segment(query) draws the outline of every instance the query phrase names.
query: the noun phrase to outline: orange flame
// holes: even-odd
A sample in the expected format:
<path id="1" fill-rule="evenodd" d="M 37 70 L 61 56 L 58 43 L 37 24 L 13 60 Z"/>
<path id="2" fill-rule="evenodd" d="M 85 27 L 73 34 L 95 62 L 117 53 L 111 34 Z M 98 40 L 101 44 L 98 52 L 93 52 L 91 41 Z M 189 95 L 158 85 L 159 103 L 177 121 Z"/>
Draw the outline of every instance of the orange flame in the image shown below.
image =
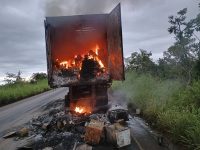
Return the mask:
<path id="1" fill-rule="evenodd" d="M 96 51 L 95 49 L 97 57 L 96 59 L 98 62 L 101 68 L 104 68 L 104 66 L 102 62 L 98 57 L 98 53 L 99 47 L 100 46 L 96 45 Z"/>
<path id="2" fill-rule="evenodd" d="M 76 107 L 75 110 L 75 112 L 79 113 L 83 113 L 84 109 L 79 107 Z"/>
<path id="3" fill-rule="evenodd" d="M 79 114 L 91 114 L 91 112 L 89 108 L 81 107 L 75 107 L 74 111 Z"/>
<path id="4" fill-rule="evenodd" d="M 102 61 L 97 58 L 97 60 L 101 68 L 104 68 L 104 66 L 102 62 Z"/>
<path id="5" fill-rule="evenodd" d="M 100 46 L 96 45 L 95 52 L 98 57 L 98 53 L 99 47 Z"/>
<path id="6" fill-rule="evenodd" d="M 69 66 L 68 61 L 64 61 L 60 63 L 60 65 L 66 68 L 70 67 Z"/>
<path id="7" fill-rule="evenodd" d="M 81 71 L 81 62 L 78 62 L 76 61 L 78 57 L 79 56 L 75 55 L 73 60 L 65 61 L 63 61 L 59 63 L 61 67 L 63 67 L 67 69 L 71 67 L 75 67 L 80 69 Z M 98 45 L 96 43 L 96 47 L 93 49 L 94 51 L 91 50 L 88 54 L 87 53 L 89 59 L 93 59 L 97 61 L 99 63 L 100 67 L 101 68 L 105 68 L 103 63 L 102 62 L 99 58 L 98 55 L 99 57 L 99 49 L 100 49 Z M 82 58 L 80 59 L 84 58 L 84 54 L 80 55 L 78 55 Z M 55 60 L 58 61 L 58 59 Z"/>

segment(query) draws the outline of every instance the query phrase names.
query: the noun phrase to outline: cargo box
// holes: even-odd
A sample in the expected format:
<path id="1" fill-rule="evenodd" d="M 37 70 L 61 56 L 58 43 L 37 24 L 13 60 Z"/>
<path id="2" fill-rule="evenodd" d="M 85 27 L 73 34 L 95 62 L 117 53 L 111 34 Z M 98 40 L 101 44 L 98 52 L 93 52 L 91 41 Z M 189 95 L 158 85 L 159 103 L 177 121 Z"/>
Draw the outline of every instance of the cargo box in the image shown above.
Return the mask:
<path id="1" fill-rule="evenodd" d="M 118 148 L 124 147 L 129 145 L 131 144 L 131 140 L 130 129 L 127 127 L 123 126 L 118 123 L 117 123 L 110 125 L 106 127 L 106 134 L 107 142 L 110 143 L 111 143 Z"/>
<path id="2" fill-rule="evenodd" d="M 47 55 L 48 80 L 50 87 L 55 87 L 70 86 L 82 84 L 92 84 L 108 82 L 112 80 L 124 80 L 124 68 L 123 53 L 122 38 L 121 15 L 120 4 L 115 8 L 108 14 L 96 14 L 84 15 L 68 16 L 50 17 L 46 17 L 45 22 L 46 53 Z"/>

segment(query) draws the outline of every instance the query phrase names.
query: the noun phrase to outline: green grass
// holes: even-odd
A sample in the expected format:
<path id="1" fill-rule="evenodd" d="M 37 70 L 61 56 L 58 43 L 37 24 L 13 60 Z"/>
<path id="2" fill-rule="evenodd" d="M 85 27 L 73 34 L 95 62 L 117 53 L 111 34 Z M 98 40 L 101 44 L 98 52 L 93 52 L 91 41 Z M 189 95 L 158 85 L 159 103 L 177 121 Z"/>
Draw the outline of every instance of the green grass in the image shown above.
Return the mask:
<path id="1" fill-rule="evenodd" d="M 200 149 L 200 81 L 196 81 L 190 86 L 186 86 L 181 82 L 177 80 L 162 80 L 158 78 L 154 77 L 150 75 L 139 75 L 133 72 L 126 72 L 126 80 L 123 82 L 114 82 L 112 86 L 112 90 L 119 90 L 124 91 L 128 98 L 130 104 L 133 104 L 142 109 L 142 113 L 145 118 L 150 122 L 158 129 L 163 132 L 171 135 L 172 139 L 176 144 L 180 142 L 186 146 L 190 149 Z"/>
<path id="2" fill-rule="evenodd" d="M 24 82 L 12 84 L 8 84 L 1 86 L 0 87 L 0 104 L 1 106 L 4 105 L 17 101 L 30 96 L 43 92 L 50 89 L 49 88 L 47 81 L 48 80 L 39 80 L 38 82 L 33 84 Z"/>

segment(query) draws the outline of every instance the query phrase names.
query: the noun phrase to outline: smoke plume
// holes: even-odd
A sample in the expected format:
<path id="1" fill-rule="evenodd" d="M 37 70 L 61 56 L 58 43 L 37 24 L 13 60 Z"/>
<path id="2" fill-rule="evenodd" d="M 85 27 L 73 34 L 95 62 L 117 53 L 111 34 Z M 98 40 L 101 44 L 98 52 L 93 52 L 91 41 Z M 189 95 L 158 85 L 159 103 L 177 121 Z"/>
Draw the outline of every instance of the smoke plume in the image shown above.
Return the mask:
<path id="1" fill-rule="evenodd" d="M 91 14 L 108 13 L 121 1 L 119 0 L 102 0 L 104 1 L 98 0 L 46 0 L 45 10 L 46 16 L 65 16 L 72 15 Z"/>

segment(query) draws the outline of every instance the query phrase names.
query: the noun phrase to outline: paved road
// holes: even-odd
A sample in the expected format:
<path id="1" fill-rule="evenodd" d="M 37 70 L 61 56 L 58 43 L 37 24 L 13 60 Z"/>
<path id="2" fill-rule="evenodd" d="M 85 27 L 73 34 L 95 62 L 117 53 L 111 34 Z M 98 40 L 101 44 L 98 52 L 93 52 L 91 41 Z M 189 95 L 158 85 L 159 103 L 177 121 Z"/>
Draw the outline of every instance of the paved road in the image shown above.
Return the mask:
<path id="1" fill-rule="evenodd" d="M 66 93 L 67 88 L 58 88 L 60 89 L 56 89 L 49 91 L 43 93 L 20 101 L 0 108 L 0 137 L 6 131 L 4 130 L 12 129 L 12 128 L 23 124 L 27 122 L 32 118 L 39 113 L 40 109 L 48 103 L 55 100 L 60 99 L 58 98 L 63 98 Z"/>

